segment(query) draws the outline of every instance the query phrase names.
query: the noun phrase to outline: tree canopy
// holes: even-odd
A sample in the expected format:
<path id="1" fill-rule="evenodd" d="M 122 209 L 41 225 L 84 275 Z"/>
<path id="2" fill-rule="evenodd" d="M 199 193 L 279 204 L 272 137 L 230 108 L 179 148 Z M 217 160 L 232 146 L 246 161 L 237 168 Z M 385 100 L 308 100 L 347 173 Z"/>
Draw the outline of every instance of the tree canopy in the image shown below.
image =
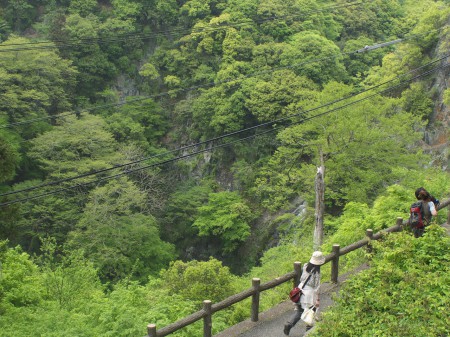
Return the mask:
<path id="1" fill-rule="evenodd" d="M 310 255 L 316 167 L 325 165 L 325 234 L 323 250 L 328 251 L 333 240 L 348 243 L 361 239 L 368 224 L 379 230 L 407 212 L 417 186 L 426 186 L 436 197 L 444 199 L 448 192 L 448 103 L 446 56 L 448 45 L 448 1 L 421 0 L 417 1 L 375 0 L 366 3 L 323 0 L 132 0 L 97 1 L 93 0 L 0 0 L 0 316 L 1 336 L 129 336 L 144 335 L 148 319 L 162 327 L 194 312 L 206 295 L 217 301 L 248 287 L 249 276 L 273 278 L 292 270 L 292 256 L 305 259 Z M 246 302 L 215 315 L 214 333 L 249 316 Z M 410 239 L 400 235 L 398 246 L 388 240 L 376 255 L 382 261 L 407 248 Z M 273 290 L 261 300 L 261 308 L 267 309 L 285 298 L 286 289 Z M 181 337 L 198 336 L 202 327 L 198 323 L 174 334 Z M 357 310 L 365 310 L 362 288 L 353 287 Z M 378 311 L 395 297 L 385 293 L 373 303 Z M 364 257 L 361 253 L 340 260 L 349 269 Z M 410 245 L 422 259 L 428 238 Z M 403 272 L 418 273 L 407 257 Z M 372 326 L 375 309 L 360 320 Z M 382 279 L 375 272 L 371 285 L 378 290 Z M 409 322 L 406 317 L 387 312 L 389 319 Z M 345 308 L 346 319 L 356 321 L 355 311 Z M 413 298 L 404 295 L 399 303 L 406 308 Z M 398 331 L 383 320 L 382 325 L 393 335 Z M 432 332 L 441 333 L 441 325 L 432 321 Z M 436 320 L 443 317 L 438 306 L 436 310 Z M 360 333 L 358 321 L 351 328 Z"/>

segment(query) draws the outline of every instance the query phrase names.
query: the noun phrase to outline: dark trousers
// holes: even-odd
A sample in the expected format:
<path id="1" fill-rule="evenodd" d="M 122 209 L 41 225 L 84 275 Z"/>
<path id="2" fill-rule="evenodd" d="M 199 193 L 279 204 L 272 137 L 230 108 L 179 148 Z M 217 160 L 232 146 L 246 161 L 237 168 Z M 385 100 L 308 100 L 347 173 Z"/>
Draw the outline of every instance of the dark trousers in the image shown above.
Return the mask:
<path id="1" fill-rule="evenodd" d="M 294 312 L 289 319 L 286 324 L 290 326 L 291 329 L 298 321 L 299 321 L 304 310 L 299 304 L 296 304 L 296 308 L 294 311 Z M 307 331 L 313 327 L 307 325 L 306 327 L 306 331 Z"/>
<path id="2" fill-rule="evenodd" d="M 291 316 L 287 323 L 289 325 L 292 327 L 299 321 L 304 310 L 301 306 L 302 305 L 295 304 L 296 307 L 293 314 Z"/>
<path id="3" fill-rule="evenodd" d="M 424 233 L 425 228 L 423 227 L 415 227 L 417 228 L 413 228 L 412 230 L 415 237 L 416 238 L 417 238 L 421 237 Z"/>

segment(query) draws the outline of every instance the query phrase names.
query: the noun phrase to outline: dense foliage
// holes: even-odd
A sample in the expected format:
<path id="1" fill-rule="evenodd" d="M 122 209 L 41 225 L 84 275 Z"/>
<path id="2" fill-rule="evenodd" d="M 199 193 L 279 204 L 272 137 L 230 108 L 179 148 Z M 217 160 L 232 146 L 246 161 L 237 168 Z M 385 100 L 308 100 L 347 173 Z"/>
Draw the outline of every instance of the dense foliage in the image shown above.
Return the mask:
<path id="1" fill-rule="evenodd" d="M 149 320 L 161 327 L 195 311 L 205 295 L 217 301 L 250 286 L 247 281 L 253 276 L 271 279 L 292 269 L 292 256 L 304 261 L 310 253 L 313 222 L 314 178 L 318 164 L 325 164 L 326 234 L 324 252 L 337 240 L 342 246 L 360 238 L 368 226 L 376 230 L 389 226 L 397 216 L 405 217 L 416 186 L 424 185 L 439 198 L 449 195 L 448 151 L 435 158 L 432 151 L 424 151 L 423 140 L 431 137 L 436 107 L 449 104 L 450 90 L 433 86 L 446 71 L 433 70 L 448 43 L 449 0 L 375 0 L 368 2 L 301 0 L 104 0 L 0 0 L 0 316 L 1 336 L 45 335 L 108 336 L 142 336 Z M 248 316 L 248 303 L 242 303 L 214 317 L 215 332 Z M 285 298 L 285 289 L 271 291 L 262 301 L 263 310 Z M 181 331 L 180 336 L 199 336 L 200 323 Z M 345 268 L 352 268 L 363 256 L 341 259 Z M 365 47 L 379 44 L 378 48 L 361 52 Z"/>
<path id="2" fill-rule="evenodd" d="M 384 242 L 375 244 L 375 252 L 372 257 L 369 269 L 362 272 L 356 277 L 347 282 L 340 292 L 341 296 L 337 297 L 335 306 L 329 311 L 323 313 L 323 322 L 319 323 L 315 332 L 312 336 L 397 336 L 415 336 L 419 337 L 444 336 L 449 333 L 448 326 L 450 316 L 447 309 L 450 295 L 449 279 L 450 259 L 450 240 L 444 229 L 435 226 L 429 228 L 426 234 L 419 240 L 404 232 L 397 235 L 392 235 Z"/>

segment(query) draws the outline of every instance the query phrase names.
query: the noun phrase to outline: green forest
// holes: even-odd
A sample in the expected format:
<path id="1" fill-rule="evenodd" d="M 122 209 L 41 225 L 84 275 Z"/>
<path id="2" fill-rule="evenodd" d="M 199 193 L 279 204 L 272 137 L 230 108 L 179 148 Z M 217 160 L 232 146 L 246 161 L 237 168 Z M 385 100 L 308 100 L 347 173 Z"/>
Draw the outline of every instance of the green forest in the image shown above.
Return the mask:
<path id="1" fill-rule="evenodd" d="M 397 217 L 407 219 L 416 188 L 423 186 L 441 201 L 450 197 L 450 87 L 450 0 L 405 0 L 0 0 L 0 337 L 38 336 L 121 337 L 144 336 L 149 322 L 161 328 L 199 310 L 204 299 L 217 302 L 250 287 L 252 276 L 265 282 L 292 271 L 294 261 L 306 262 L 313 250 L 315 218 L 315 179 L 318 166 L 325 167 L 325 203 L 323 253 L 329 253 L 333 244 L 348 245 L 363 238 L 368 227 L 375 232 L 394 225 Z M 369 259 L 372 267 L 351 279 L 334 307 L 325 313 L 313 336 L 439 337 L 449 335 L 450 261 L 449 237 L 439 225 L 447 220 L 447 209 L 441 210 L 423 237 L 416 240 L 409 232 L 394 233 L 377 242 L 370 257 L 362 250 L 341 258 L 339 267 L 348 272 Z M 250 301 L 244 301 L 213 315 L 213 334 L 250 317 Z M 290 284 L 262 293 L 260 310 L 265 310 L 287 299 Z M 201 337 L 202 321 L 171 335 L 181 337 Z M 323 268 L 323 282 L 330 278 L 329 266 Z"/>

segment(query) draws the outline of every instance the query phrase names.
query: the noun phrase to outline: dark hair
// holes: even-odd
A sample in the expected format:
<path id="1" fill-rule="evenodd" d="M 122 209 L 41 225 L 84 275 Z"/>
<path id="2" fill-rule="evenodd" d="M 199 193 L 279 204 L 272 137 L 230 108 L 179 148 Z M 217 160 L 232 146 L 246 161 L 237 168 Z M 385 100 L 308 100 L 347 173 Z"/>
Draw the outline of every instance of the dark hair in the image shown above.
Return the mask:
<path id="1" fill-rule="evenodd" d="M 418 200 L 420 200 L 419 194 L 420 196 L 421 192 L 429 193 L 422 187 L 419 187 L 417 190 L 416 188 L 415 195 Z"/>
<path id="2" fill-rule="evenodd" d="M 433 203 L 436 199 L 427 191 L 422 187 L 418 189 L 417 189 L 415 193 L 417 199 L 419 200 L 428 201 L 433 201 Z"/>
<path id="3" fill-rule="evenodd" d="M 419 199 L 422 200 L 426 201 L 431 199 L 431 195 L 427 192 L 425 191 L 423 191 L 419 193 Z"/>
<path id="4" fill-rule="evenodd" d="M 306 267 L 306 271 L 309 273 L 314 269 L 315 272 L 320 272 L 320 265 L 316 265 L 310 262 L 309 261 Z"/>

